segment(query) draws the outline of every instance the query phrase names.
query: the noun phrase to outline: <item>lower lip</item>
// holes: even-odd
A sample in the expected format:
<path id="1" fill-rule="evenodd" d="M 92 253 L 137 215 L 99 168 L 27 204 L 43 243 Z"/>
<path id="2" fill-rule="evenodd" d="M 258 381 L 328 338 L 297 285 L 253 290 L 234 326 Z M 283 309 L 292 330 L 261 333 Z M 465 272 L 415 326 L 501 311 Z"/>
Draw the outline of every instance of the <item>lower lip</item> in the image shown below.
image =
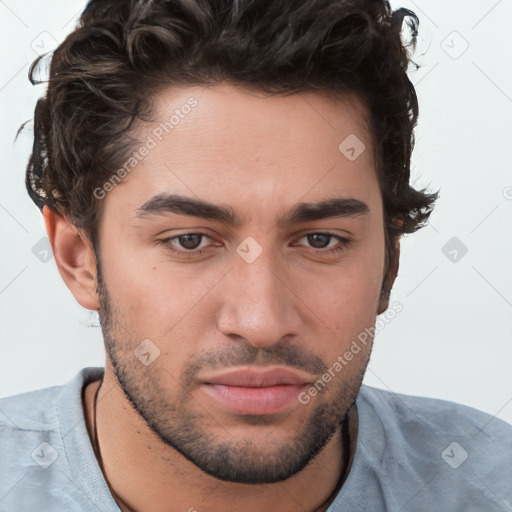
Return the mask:
<path id="1" fill-rule="evenodd" d="M 203 386 L 206 392 L 219 403 L 232 411 L 236 413 L 254 415 L 275 414 L 284 410 L 294 403 L 298 404 L 298 396 L 304 386 L 294 385 L 278 385 L 266 387 L 246 387 L 230 386 L 218 384 L 207 384 Z"/>

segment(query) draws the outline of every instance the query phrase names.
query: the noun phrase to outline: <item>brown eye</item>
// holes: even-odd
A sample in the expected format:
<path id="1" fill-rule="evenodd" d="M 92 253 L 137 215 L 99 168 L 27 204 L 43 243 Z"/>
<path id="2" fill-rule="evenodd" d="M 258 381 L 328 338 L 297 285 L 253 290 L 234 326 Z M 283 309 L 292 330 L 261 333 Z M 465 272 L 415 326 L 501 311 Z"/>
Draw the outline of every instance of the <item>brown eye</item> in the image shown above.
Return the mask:
<path id="1" fill-rule="evenodd" d="M 347 248 L 350 244 L 350 240 L 335 234 L 324 232 L 317 232 L 315 233 L 309 233 L 302 236 L 299 240 L 306 239 L 306 243 L 312 251 L 320 253 L 329 254 L 341 251 Z M 295 244 L 299 246 L 303 244 Z"/>
<path id="2" fill-rule="evenodd" d="M 313 248 L 318 249 L 322 249 L 328 246 L 330 241 L 334 237 L 331 235 L 320 233 L 315 233 L 307 235 L 308 242 Z"/>
<path id="3" fill-rule="evenodd" d="M 192 234 L 187 234 L 176 237 L 181 247 L 188 250 L 192 250 L 197 249 L 201 242 L 203 237 L 203 235 L 196 233 Z"/>
<path id="4" fill-rule="evenodd" d="M 186 233 L 158 240 L 159 243 L 163 245 L 166 249 L 172 253 L 186 257 L 191 257 L 200 255 L 207 250 L 213 249 L 212 244 L 208 245 L 207 241 L 211 241 L 210 237 L 205 233 L 198 232 L 194 233 Z M 206 239 L 205 243 L 202 242 Z"/>

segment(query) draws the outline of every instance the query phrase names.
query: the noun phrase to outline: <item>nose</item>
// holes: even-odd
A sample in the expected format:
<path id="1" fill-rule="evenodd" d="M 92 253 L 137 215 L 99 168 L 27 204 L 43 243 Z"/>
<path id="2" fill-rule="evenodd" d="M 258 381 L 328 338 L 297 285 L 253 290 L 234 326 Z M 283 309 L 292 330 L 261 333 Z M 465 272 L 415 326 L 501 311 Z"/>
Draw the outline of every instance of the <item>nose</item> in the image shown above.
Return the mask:
<path id="1" fill-rule="evenodd" d="M 218 328 L 224 335 L 244 339 L 257 348 L 269 347 L 286 338 L 297 336 L 302 322 L 302 318 L 300 313 L 301 303 L 291 285 L 287 281 L 286 274 L 267 259 L 260 257 L 256 262 L 248 263 L 239 258 L 223 281 L 222 290 L 222 301 L 218 318 Z"/>

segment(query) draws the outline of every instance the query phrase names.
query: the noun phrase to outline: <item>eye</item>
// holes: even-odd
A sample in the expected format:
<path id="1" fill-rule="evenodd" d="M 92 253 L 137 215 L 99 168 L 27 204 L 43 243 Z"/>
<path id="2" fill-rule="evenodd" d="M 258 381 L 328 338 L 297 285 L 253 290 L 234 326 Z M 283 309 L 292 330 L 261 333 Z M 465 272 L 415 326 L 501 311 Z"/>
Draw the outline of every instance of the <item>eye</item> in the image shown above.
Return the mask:
<path id="1" fill-rule="evenodd" d="M 201 246 L 201 243 L 206 239 L 211 239 L 206 233 L 198 232 L 193 233 L 186 233 L 158 240 L 158 242 L 166 247 L 169 251 L 186 256 L 192 256 L 201 254 L 206 250 L 207 250 L 212 246 Z"/>
<path id="2" fill-rule="evenodd" d="M 206 233 L 200 232 L 189 232 L 162 239 L 157 242 L 164 245 L 167 250 L 175 254 L 186 257 L 192 257 L 200 255 L 209 250 L 222 245 L 218 243 L 209 245 L 205 242 L 212 239 Z M 328 254 L 340 252 L 346 249 L 350 243 L 350 240 L 335 234 L 326 232 L 305 233 L 293 246 L 304 245 L 297 242 L 305 239 L 313 253 Z"/>
<path id="3" fill-rule="evenodd" d="M 298 241 L 306 239 L 308 243 L 315 252 L 327 253 L 338 252 L 346 249 L 350 243 L 350 240 L 341 236 L 326 232 L 317 232 L 313 233 L 309 233 L 302 236 Z M 330 243 L 334 241 L 334 244 Z"/>

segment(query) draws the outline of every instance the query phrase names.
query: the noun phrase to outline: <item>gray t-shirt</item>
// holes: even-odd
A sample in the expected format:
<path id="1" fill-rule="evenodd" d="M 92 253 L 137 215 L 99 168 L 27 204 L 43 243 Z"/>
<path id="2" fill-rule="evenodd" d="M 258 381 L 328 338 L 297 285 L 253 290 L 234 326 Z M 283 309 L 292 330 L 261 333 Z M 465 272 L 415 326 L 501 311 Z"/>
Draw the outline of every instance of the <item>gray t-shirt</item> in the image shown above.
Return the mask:
<path id="1" fill-rule="evenodd" d="M 512 426 L 477 410 L 446 401 L 402 395 L 362 385 L 358 398 L 359 428 L 356 449 L 350 473 L 328 512 L 423 512 L 463 512 L 512 511 Z M 104 368 L 85 368 L 67 384 L 0 399 L 0 512 L 7 512 L 61 512 L 89 511 L 120 512 L 110 493 L 94 455 L 84 420 L 81 393 L 83 385 L 102 376 Z"/>

